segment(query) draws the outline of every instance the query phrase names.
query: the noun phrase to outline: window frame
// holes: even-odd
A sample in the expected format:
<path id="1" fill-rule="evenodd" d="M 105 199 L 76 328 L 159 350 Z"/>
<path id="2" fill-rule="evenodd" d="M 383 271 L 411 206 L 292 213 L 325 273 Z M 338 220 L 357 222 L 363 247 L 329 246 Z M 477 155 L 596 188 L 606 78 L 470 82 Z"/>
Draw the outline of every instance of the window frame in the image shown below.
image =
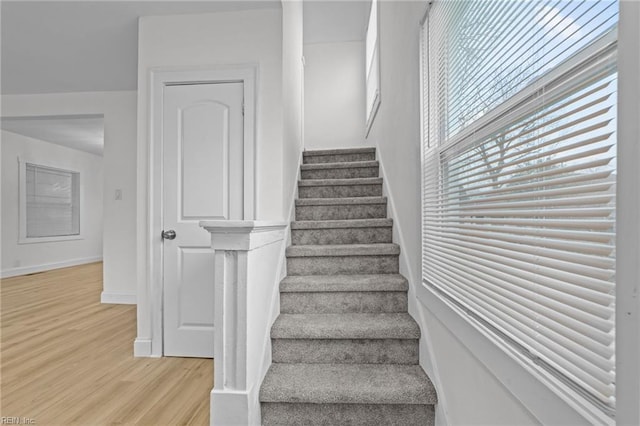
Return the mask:
<path id="1" fill-rule="evenodd" d="M 440 321 L 534 416 L 544 424 L 556 422 L 560 419 L 565 423 L 581 423 L 586 420 L 592 423 L 614 425 L 616 420 L 608 416 L 589 401 L 550 373 L 540 369 L 528 358 L 505 342 L 504 338 L 492 332 L 468 308 L 449 299 L 432 286 L 424 284 L 421 271 L 421 278 L 416 290 L 417 299 L 437 317 Z M 528 85 L 442 145 L 432 138 L 428 125 L 433 121 L 429 103 L 434 99 L 429 95 L 430 85 L 429 61 L 424 61 L 423 56 L 428 44 L 428 34 L 429 14 L 434 1 L 430 1 L 418 28 L 419 35 L 420 115 L 421 186 L 425 176 L 425 154 L 434 150 L 441 151 L 451 148 L 471 134 L 488 134 L 491 128 L 497 128 L 491 123 L 497 118 L 504 122 L 506 112 L 525 101 L 535 91 L 532 85 Z M 539 86 L 555 79 L 583 59 L 583 55 L 574 55 L 560 66 L 538 79 L 535 85 Z M 590 51 L 595 51 L 618 39 L 619 24 L 616 29 L 591 45 Z M 424 205 L 424 188 L 421 188 L 421 209 Z M 624 374 L 618 368 L 616 374 Z M 548 395 L 541 399 L 545 391 Z"/>
<path id="2" fill-rule="evenodd" d="M 70 168 L 36 158 L 18 157 L 18 168 L 19 172 L 18 191 L 19 195 L 18 216 L 19 227 L 18 234 L 18 244 L 26 244 L 67 241 L 80 240 L 85 239 L 83 213 L 85 209 L 84 202 L 84 187 L 81 172 Z M 42 237 L 28 237 L 27 232 L 27 195 L 26 174 L 27 164 L 66 173 L 71 173 L 77 175 L 78 183 L 79 233 L 71 235 L 50 236 Z"/>
<path id="3" fill-rule="evenodd" d="M 365 67 L 364 71 L 365 85 L 365 137 L 368 137 L 369 134 L 381 103 L 381 86 L 380 63 L 380 6 L 378 0 L 372 0 L 365 36 Z M 375 39 L 373 43 L 371 63 L 367 62 L 367 53 L 368 49 L 367 42 L 369 38 L 371 24 L 375 24 Z M 369 76 L 374 73 L 377 77 L 376 80 L 370 84 L 375 84 L 373 99 L 370 106 L 368 102 L 367 95 L 370 89 L 369 84 Z M 375 9 L 375 21 L 371 18 Z"/>

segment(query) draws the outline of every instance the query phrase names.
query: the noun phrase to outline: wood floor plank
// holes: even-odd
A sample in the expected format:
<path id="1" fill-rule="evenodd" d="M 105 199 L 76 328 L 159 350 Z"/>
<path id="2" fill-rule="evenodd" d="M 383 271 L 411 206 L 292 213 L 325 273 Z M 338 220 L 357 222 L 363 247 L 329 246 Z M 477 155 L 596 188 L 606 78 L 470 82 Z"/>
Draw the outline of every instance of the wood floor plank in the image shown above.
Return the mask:
<path id="1" fill-rule="evenodd" d="M 209 425 L 209 396 L 213 383 L 213 362 L 209 359 L 181 358 L 133 358 L 132 348 L 136 332 L 136 310 L 134 305 L 104 305 L 99 302 L 102 288 L 102 263 L 96 263 L 42 273 L 0 280 L 0 416 L 28 417 L 41 425 L 103 425 L 120 424 L 143 425 Z"/>

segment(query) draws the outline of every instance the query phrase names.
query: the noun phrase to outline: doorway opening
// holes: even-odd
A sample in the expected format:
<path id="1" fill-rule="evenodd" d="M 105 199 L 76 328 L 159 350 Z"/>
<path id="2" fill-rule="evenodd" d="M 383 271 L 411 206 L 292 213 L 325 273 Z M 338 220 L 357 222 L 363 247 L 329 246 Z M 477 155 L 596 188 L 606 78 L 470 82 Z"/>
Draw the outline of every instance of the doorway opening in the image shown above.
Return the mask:
<path id="1" fill-rule="evenodd" d="M 90 115 L 38 116 L 4 117 L 0 120 L 2 147 L 2 253 L 1 270 L 2 278 L 29 274 L 100 261 L 103 257 L 103 235 L 104 173 L 103 169 L 104 135 L 104 115 Z"/>

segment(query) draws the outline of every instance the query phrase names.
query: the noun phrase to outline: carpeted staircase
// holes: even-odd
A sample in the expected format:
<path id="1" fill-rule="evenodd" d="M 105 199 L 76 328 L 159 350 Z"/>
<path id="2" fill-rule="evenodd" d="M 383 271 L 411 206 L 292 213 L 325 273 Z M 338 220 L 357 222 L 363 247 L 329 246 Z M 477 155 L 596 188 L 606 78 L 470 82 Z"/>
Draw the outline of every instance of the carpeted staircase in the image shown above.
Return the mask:
<path id="1" fill-rule="evenodd" d="M 382 197 L 382 178 L 378 177 L 379 166 L 373 148 L 307 151 L 303 154 L 295 220 L 291 226 L 292 246 L 287 249 L 287 276 L 281 283 L 281 313 L 271 329 L 273 361 L 260 390 L 263 425 L 432 425 L 434 420 L 435 389 L 418 363 L 419 327 L 407 312 L 407 280 L 399 274 L 399 246 L 392 243 L 392 220 L 386 218 L 386 198 Z"/>

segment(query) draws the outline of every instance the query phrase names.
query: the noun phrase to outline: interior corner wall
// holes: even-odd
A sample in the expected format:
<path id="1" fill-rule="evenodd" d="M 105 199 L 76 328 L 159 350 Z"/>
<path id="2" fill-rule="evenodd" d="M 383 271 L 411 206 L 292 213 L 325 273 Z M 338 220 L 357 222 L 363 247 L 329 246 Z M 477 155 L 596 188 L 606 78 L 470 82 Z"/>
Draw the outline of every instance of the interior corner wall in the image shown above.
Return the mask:
<path id="1" fill-rule="evenodd" d="M 302 1 L 282 1 L 283 34 L 282 38 L 283 48 L 283 67 L 282 71 L 283 93 L 283 209 L 285 220 L 289 220 L 288 212 L 292 210 L 297 186 L 297 176 L 304 142 L 303 113 L 304 81 L 304 70 L 302 61 L 303 53 L 303 8 Z"/>
<path id="2" fill-rule="evenodd" d="M 206 69 L 212 67 L 233 65 L 248 66 L 258 65 L 256 88 L 255 177 L 256 189 L 256 220 L 280 220 L 284 219 L 283 204 L 283 144 L 282 85 L 282 9 L 275 8 L 254 10 L 188 15 L 154 16 L 142 17 L 139 22 L 138 51 L 138 158 L 137 178 L 139 197 L 137 222 L 142 225 L 138 228 L 137 242 L 138 264 L 138 331 L 137 342 L 150 342 L 152 329 L 151 318 L 151 292 L 147 283 L 148 199 L 148 174 L 150 75 L 151 69 Z"/>
<path id="3" fill-rule="evenodd" d="M 365 146 L 365 46 L 364 41 L 352 41 L 348 42 L 304 44 L 305 69 L 304 80 L 304 133 L 305 149 L 326 149 Z"/>
<path id="4" fill-rule="evenodd" d="M 420 127 L 419 24 L 425 12 L 426 2 L 397 1 L 393 2 L 380 2 L 380 43 L 381 103 L 367 140 L 367 145 L 376 146 L 385 182 L 385 192 L 389 199 L 390 213 L 394 220 L 394 241 L 401 245 L 401 271 L 410 281 L 410 312 L 419 323 L 422 332 L 420 362 L 436 385 L 439 401 L 436 413 L 436 424 L 534 424 L 538 422 L 513 395 L 450 330 L 438 316 L 427 309 L 416 297 L 416 288 L 421 285 L 421 193 Z"/>
<path id="5" fill-rule="evenodd" d="M 136 153 L 136 91 L 121 91 L 119 92 L 93 92 L 19 95 L 5 95 L 1 96 L 2 116 L 9 117 L 57 116 L 66 115 L 104 115 L 103 190 L 103 301 L 135 303 L 136 287 Z M 115 200 L 114 196 L 116 188 L 122 190 L 122 200 Z"/>
<path id="6" fill-rule="evenodd" d="M 6 131 L 2 131 L 1 135 L 2 225 L 2 277 L 7 277 L 93 262 L 102 260 L 103 252 L 103 208 L 103 157 Z M 19 169 L 18 158 L 38 164 L 50 166 L 79 173 L 81 185 L 81 219 L 82 239 L 62 241 L 19 244 Z"/>

